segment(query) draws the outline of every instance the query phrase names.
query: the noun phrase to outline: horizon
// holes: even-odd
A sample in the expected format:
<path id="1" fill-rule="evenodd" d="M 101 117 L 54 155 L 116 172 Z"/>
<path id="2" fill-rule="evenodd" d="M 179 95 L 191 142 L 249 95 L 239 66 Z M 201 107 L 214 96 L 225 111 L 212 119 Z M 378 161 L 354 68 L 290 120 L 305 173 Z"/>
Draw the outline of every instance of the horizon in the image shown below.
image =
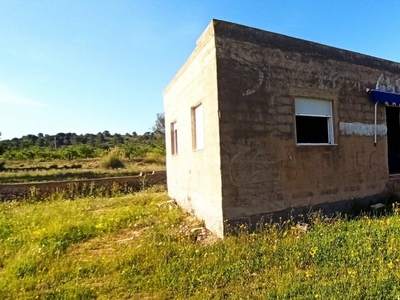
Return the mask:
<path id="1" fill-rule="evenodd" d="M 115 136 L 113 135 L 118 134 L 122 136 L 126 136 L 130 135 L 131 137 L 135 132 L 138 136 L 142 136 L 146 134 L 147 133 L 154 133 L 154 131 L 150 130 L 141 134 L 135 131 L 122 133 L 115 132 L 113 133 L 107 130 L 95 132 L 88 133 L 90 132 L 85 133 L 65 132 L 59 132 L 55 134 L 51 134 L 45 133 L 40 132 L 36 134 L 25 134 L 19 137 L 14 137 L 10 139 L 3 139 L 0 131 L 0 142 L 3 141 L 10 141 L 13 139 L 22 139 L 23 137 L 30 136 L 34 136 L 39 138 L 39 135 L 43 135 L 43 137 L 55 137 L 59 135 L 66 135 L 68 134 L 80 136 L 91 135 L 96 135 L 100 133 L 104 135 L 104 132 L 108 131 L 110 135 L 111 136 Z"/>

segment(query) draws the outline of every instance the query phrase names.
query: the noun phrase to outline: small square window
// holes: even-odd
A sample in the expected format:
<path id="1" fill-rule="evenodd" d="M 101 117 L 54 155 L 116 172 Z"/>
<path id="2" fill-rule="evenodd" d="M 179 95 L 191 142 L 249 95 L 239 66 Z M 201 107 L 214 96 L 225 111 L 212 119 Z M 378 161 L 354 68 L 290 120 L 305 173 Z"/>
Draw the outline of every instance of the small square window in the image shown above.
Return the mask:
<path id="1" fill-rule="evenodd" d="M 334 144 L 333 131 L 332 108 L 332 102 L 325 100 L 319 100 L 299 98 L 295 100 L 296 133 L 297 144 Z"/>
<path id="2" fill-rule="evenodd" d="M 173 123 L 171 123 L 171 154 L 173 155 L 177 155 L 178 153 L 178 140 L 177 123 L 175 122 Z"/>
<path id="3" fill-rule="evenodd" d="M 204 149 L 204 127 L 203 112 L 203 108 L 202 104 L 201 104 L 196 107 L 192 108 L 192 140 L 193 150 L 199 150 Z"/>

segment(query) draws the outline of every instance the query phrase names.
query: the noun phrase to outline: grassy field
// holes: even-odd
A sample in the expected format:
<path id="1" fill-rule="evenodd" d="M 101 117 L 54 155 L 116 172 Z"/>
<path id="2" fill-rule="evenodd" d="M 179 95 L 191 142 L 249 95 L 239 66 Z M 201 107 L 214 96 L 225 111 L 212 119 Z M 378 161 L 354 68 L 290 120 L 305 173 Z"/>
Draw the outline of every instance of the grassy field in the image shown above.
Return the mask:
<path id="1" fill-rule="evenodd" d="M 26 163 L 14 162 L 7 162 L 6 167 L 16 169 L 25 167 L 36 168 L 44 168 L 57 165 L 58 169 L 40 170 L 29 170 L 6 172 L 0 172 L 0 183 L 14 183 L 64 180 L 85 179 L 137 175 L 142 172 L 144 173 L 161 170 L 165 170 L 165 157 L 155 159 L 149 158 L 139 161 L 135 161 L 123 160 L 124 168 L 112 169 L 105 169 L 100 166 L 101 159 L 91 159 L 67 161 L 68 160 L 55 160 L 50 162 L 30 161 Z M 64 166 L 68 167 L 72 165 L 79 165 L 82 167 L 78 169 L 63 169 Z"/>
<path id="2" fill-rule="evenodd" d="M 400 219 L 397 213 L 381 218 L 363 216 L 352 220 L 341 218 L 325 223 L 316 218 L 309 231 L 305 234 L 289 223 L 278 225 L 265 224 L 257 233 L 248 233 L 244 226 L 222 241 L 197 229 L 202 224 L 181 211 L 168 197 L 161 186 L 152 189 L 131 195 L 112 198 L 87 198 L 74 201 L 62 200 L 35 203 L 29 202 L 8 202 L 0 204 L 0 299 L 7 299 L 354 299 L 396 299 L 400 294 Z"/>

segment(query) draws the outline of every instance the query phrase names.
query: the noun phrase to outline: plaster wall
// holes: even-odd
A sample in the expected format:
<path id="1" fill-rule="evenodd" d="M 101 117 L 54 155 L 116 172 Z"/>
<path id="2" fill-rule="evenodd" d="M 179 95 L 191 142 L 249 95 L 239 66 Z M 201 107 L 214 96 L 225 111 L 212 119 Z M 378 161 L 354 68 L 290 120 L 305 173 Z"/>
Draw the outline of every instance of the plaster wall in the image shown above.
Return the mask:
<path id="1" fill-rule="evenodd" d="M 220 118 L 221 172 L 222 178 L 223 218 L 229 220 L 250 218 L 254 216 L 287 209 L 291 207 L 314 205 L 346 199 L 360 198 L 383 193 L 389 180 L 386 133 L 386 119 L 384 106 L 378 105 L 378 134 L 376 148 L 371 134 L 374 122 L 374 104 L 370 102 L 365 88 L 375 88 L 388 91 L 400 92 L 400 64 L 356 53 L 221 21 L 213 21 L 215 30 Z M 296 142 L 295 108 L 294 104 L 296 96 L 332 101 L 334 132 L 334 145 L 299 146 Z"/>
<path id="2" fill-rule="evenodd" d="M 167 173 L 168 193 L 173 198 L 186 210 L 193 213 L 204 222 L 207 227 L 219 236 L 223 236 L 222 196 L 221 183 L 219 135 L 219 119 L 218 112 L 215 43 L 213 27 L 209 26 L 199 39 L 195 50 L 167 88 L 164 93 L 165 122 L 166 126 Z M 201 103 L 203 107 L 204 119 L 204 150 L 193 150 L 192 143 L 193 130 L 192 109 Z M 178 154 L 172 155 L 171 149 L 171 125 L 176 122 L 178 134 Z"/>

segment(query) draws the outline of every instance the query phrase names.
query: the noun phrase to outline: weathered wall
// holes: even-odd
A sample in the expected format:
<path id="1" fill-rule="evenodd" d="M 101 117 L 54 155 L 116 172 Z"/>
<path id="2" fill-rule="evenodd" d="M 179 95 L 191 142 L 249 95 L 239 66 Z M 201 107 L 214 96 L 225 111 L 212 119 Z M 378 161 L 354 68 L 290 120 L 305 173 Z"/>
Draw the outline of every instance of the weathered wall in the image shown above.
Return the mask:
<path id="1" fill-rule="evenodd" d="M 216 64 L 214 34 L 212 26 L 209 26 L 199 39 L 196 48 L 185 64 L 164 92 L 164 98 L 166 133 L 167 165 L 168 194 L 173 198 L 184 208 L 193 213 L 199 218 L 205 221 L 206 226 L 216 234 L 222 236 L 223 230 L 221 183 L 218 119 Z M 193 151 L 192 146 L 192 129 L 191 108 L 201 103 L 203 107 L 204 117 L 204 129 L 205 145 L 203 150 Z M 171 155 L 171 137 L 170 126 L 171 122 L 176 122 L 178 130 L 178 155 Z"/>
<path id="2" fill-rule="evenodd" d="M 290 207 L 310 205 L 347 199 L 364 197 L 384 192 L 389 179 L 387 154 L 385 108 L 378 104 L 378 138 L 376 148 L 371 134 L 374 122 L 374 105 L 369 100 L 365 88 L 376 88 L 389 91 L 400 92 L 400 65 L 395 63 L 339 49 L 220 21 L 214 21 L 217 50 L 217 65 L 220 118 L 220 132 L 224 219 L 245 219 L 253 215 L 285 210 Z M 333 115 L 335 144 L 326 146 L 298 146 L 295 139 L 295 97 L 306 97 L 333 101 Z"/>
<path id="3" fill-rule="evenodd" d="M 88 187 L 91 185 L 95 188 L 106 187 L 111 187 L 114 183 L 132 190 L 139 190 L 144 187 L 147 187 L 158 184 L 166 184 L 166 171 L 154 171 L 153 173 L 134 176 L 114 177 L 91 179 L 85 179 L 69 181 L 36 182 L 27 183 L 5 184 L 0 184 L 0 200 L 8 200 L 21 199 L 28 196 L 32 187 L 33 187 L 39 190 L 41 196 L 49 195 L 54 192 L 68 189 L 71 184 L 75 184 L 78 189 L 85 185 Z"/>

